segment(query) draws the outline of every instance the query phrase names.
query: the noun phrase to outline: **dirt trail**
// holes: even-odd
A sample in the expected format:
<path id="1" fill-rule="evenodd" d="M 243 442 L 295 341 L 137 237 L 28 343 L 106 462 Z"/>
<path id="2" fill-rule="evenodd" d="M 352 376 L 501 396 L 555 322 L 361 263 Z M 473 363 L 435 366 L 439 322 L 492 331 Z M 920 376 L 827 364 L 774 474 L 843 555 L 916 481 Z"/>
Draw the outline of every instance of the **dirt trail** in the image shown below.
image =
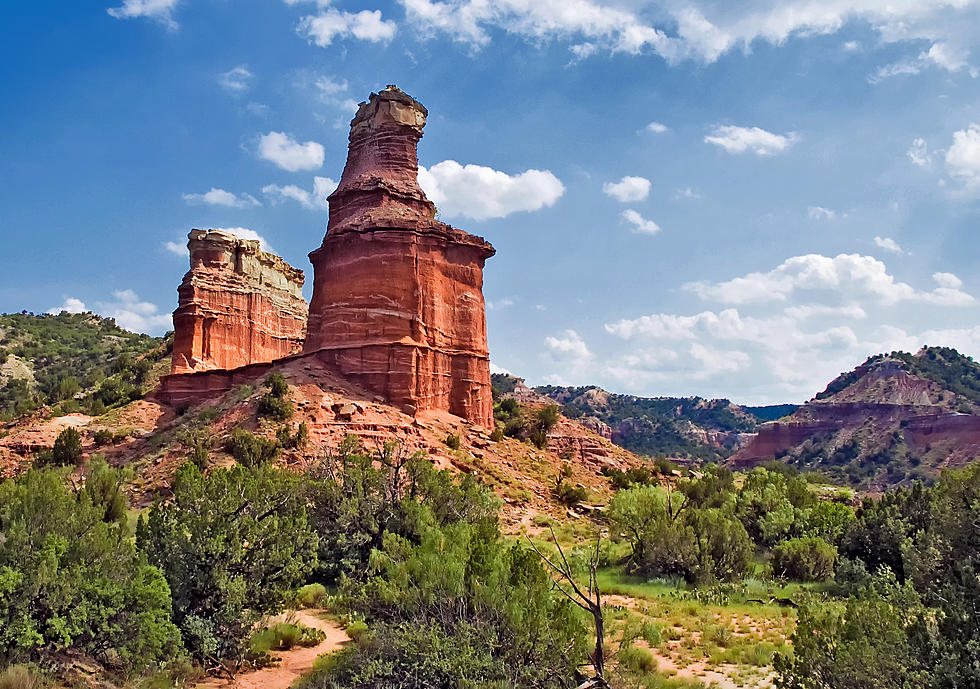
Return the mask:
<path id="1" fill-rule="evenodd" d="M 344 642 L 350 641 L 346 632 L 333 622 L 320 618 L 318 610 L 302 610 L 292 613 L 299 622 L 307 626 L 322 630 L 327 636 L 318 646 L 308 648 L 297 647 L 289 651 L 279 652 L 275 654 L 283 660 L 274 666 L 239 675 L 235 680 L 212 678 L 197 685 L 195 689 L 288 689 L 296 679 L 309 672 L 318 656 L 339 649 Z"/>

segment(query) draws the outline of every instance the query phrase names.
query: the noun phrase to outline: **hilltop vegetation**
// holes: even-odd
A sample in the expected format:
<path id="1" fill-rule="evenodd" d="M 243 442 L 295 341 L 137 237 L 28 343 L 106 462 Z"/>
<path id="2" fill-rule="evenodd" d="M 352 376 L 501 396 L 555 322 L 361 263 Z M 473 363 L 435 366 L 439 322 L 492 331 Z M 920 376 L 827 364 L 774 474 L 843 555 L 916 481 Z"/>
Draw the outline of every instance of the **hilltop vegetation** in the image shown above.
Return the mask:
<path id="1" fill-rule="evenodd" d="M 909 374 L 932 382 L 962 398 L 958 409 L 967 413 L 973 410 L 973 405 L 980 405 L 980 365 L 970 357 L 960 354 L 956 349 L 945 347 L 924 347 L 915 354 L 899 351 L 871 356 L 862 364 L 851 371 L 843 373 L 831 382 L 826 389 L 815 396 L 815 400 L 825 400 L 833 397 L 856 383 L 876 365 L 888 361 L 895 362 Z"/>
<path id="2" fill-rule="evenodd" d="M 63 411 L 85 410 L 100 413 L 109 407 L 138 398 L 145 392 L 151 380 L 150 371 L 166 354 L 166 339 L 123 330 L 114 321 L 90 313 L 76 314 L 64 312 L 58 315 L 10 314 L 0 315 L 0 419 L 8 420 L 32 411 L 44 405 L 63 404 Z"/>

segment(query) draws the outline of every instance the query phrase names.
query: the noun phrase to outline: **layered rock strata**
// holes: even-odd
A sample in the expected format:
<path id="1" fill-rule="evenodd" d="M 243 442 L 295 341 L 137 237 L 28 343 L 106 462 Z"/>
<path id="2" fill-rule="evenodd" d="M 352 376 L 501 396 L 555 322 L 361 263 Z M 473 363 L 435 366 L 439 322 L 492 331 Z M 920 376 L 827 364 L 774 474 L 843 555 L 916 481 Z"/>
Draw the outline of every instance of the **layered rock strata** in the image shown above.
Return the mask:
<path id="1" fill-rule="evenodd" d="M 303 272 L 291 266 L 278 256 L 261 250 L 258 241 L 242 239 L 223 231 L 194 229 L 189 234 L 190 269 L 178 289 L 179 305 L 173 316 L 175 333 L 171 373 L 186 373 L 219 369 L 233 369 L 251 364 L 273 361 L 301 350 L 305 335 L 308 307 L 301 293 L 304 282 Z"/>
<path id="2" fill-rule="evenodd" d="M 362 103 L 351 125 L 348 158 L 340 184 L 331 196 L 328 229 L 321 247 L 309 254 L 314 268 L 314 283 L 305 350 L 346 377 L 407 411 L 444 410 L 488 428 L 493 426 L 491 391 L 484 300 L 482 291 L 484 262 L 496 252 L 486 240 L 435 220 L 435 207 L 418 185 L 417 147 L 428 114 L 424 106 L 392 85 Z"/>

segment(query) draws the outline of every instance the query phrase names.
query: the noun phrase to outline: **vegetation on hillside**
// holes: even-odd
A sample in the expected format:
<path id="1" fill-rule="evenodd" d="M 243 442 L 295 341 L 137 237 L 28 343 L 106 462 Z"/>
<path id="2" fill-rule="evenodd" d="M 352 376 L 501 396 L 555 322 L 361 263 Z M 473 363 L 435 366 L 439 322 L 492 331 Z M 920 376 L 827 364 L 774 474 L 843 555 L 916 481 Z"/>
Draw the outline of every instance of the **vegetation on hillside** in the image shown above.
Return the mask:
<path id="1" fill-rule="evenodd" d="M 79 411 L 102 413 L 107 408 L 139 398 L 146 392 L 154 365 L 167 355 L 166 339 L 131 332 L 118 327 L 114 321 L 90 313 L 74 314 L 64 312 L 58 315 L 10 314 L 0 316 L 0 419 L 8 420 L 32 411 L 43 405 L 58 405 L 62 412 Z"/>
<path id="2" fill-rule="evenodd" d="M 971 411 L 971 404 L 980 406 L 980 365 L 970 357 L 960 354 L 957 350 L 946 347 L 924 347 L 915 354 L 899 351 L 871 356 L 862 364 L 851 371 L 843 373 L 828 384 L 827 388 L 814 397 L 819 400 L 830 398 L 858 381 L 870 367 L 887 360 L 898 362 L 909 374 L 931 381 L 952 392 L 967 402 L 962 411 Z"/>

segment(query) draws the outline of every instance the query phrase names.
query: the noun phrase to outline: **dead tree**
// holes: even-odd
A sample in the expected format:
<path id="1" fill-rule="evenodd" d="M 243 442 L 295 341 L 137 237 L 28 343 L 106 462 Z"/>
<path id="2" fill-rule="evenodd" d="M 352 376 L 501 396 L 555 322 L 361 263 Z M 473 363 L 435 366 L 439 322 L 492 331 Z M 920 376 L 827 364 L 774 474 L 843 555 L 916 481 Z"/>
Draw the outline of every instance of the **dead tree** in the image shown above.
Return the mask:
<path id="1" fill-rule="evenodd" d="M 589 563 L 589 582 L 587 590 L 583 590 L 576 581 L 572 569 L 554 532 L 553 527 L 549 527 L 552 539 L 557 549 L 561 561 L 557 564 L 539 550 L 528 536 L 528 541 L 533 549 L 558 577 L 553 584 L 571 602 L 592 615 L 594 623 L 596 636 L 595 648 L 589 659 L 595 675 L 580 685 L 577 689 L 608 689 L 609 685 L 605 679 L 604 666 L 604 621 L 599 588 L 596 575 L 599 559 L 599 535 L 597 534 L 595 548 Z M 567 588 L 562 582 L 567 582 Z"/>

